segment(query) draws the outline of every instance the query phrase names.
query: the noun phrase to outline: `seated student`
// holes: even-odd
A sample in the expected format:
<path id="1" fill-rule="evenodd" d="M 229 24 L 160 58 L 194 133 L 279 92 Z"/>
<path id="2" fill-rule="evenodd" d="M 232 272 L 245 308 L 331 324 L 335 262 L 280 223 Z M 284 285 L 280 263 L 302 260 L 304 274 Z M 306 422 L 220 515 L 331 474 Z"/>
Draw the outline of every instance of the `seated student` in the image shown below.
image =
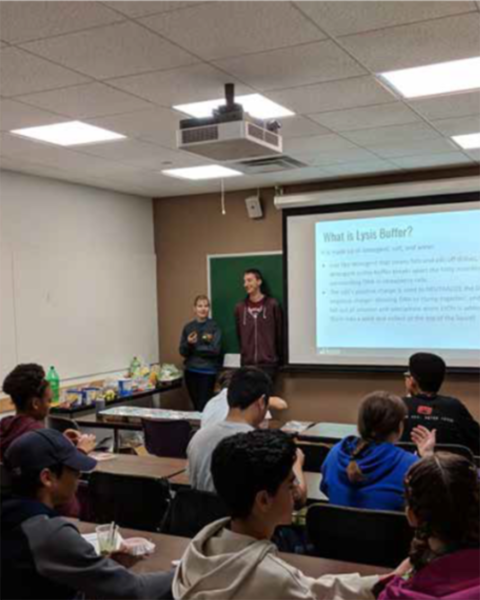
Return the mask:
<path id="1" fill-rule="evenodd" d="M 215 491 L 210 468 L 212 452 L 221 440 L 240 432 L 247 432 L 257 428 L 265 419 L 269 402 L 271 387 L 271 380 L 266 373 L 255 367 L 243 367 L 234 372 L 229 385 L 227 395 L 229 411 L 226 419 L 208 427 L 203 428 L 194 435 L 187 449 L 189 478 L 191 486 L 202 491 Z M 298 501 L 303 504 L 306 499 L 306 486 L 302 470 L 303 456 L 300 452 L 296 468 L 296 473 L 299 481 L 298 490 Z"/>
<path id="2" fill-rule="evenodd" d="M 400 398 L 387 392 L 375 392 L 366 396 L 361 403 L 358 419 L 358 430 L 361 437 L 349 436 L 334 446 L 330 451 L 322 466 L 322 479 L 320 487 L 332 504 L 369 509 L 401 511 L 404 507 L 404 478 L 410 466 L 418 460 L 417 456 L 394 445 L 401 438 L 406 411 L 406 407 Z M 431 453 L 435 444 L 435 433 L 420 427 L 411 434 L 421 456 Z"/>
<path id="3" fill-rule="evenodd" d="M 409 470 L 406 480 L 407 517 L 415 532 L 409 559 L 400 565 L 394 577 L 379 596 L 379 600 L 412 600 L 423 599 L 473 600 L 480 598 L 480 575 L 479 508 L 480 492 L 476 468 L 464 457 L 440 452 L 431 457 L 422 459 Z M 384 581 L 378 587 L 384 587 Z"/>
<path id="4" fill-rule="evenodd" d="M 219 393 L 210 400 L 205 407 L 202 413 L 201 424 L 202 428 L 226 420 L 229 410 L 227 395 L 228 387 L 234 372 L 232 369 L 228 371 L 223 371 L 220 375 L 218 381 L 220 388 Z M 284 410 L 288 408 L 286 401 L 278 397 L 269 397 L 269 408 L 277 410 Z M 270 420 L 272 417 L 270 411 L 267 411 L 265 419 Z"/>
<path id="5" fill-rule="evenodd" d="M 296 448 L 292 439 L 282 431 L 259 430 L 232 436 L 221 441 L 213 453 L 212 464 L 213 480 L 218 493 L 228 509 L 230 517 L 209 524 L 191 541 L 175 574 L 173 585 L 174 599 L 191 600 L 210 598 L 219 598 L 227 600 L 287 599 L 310 600 L 319 599 L 352 600 L 373 599 L 371 589 L 379 577 L 361 577 L 356 574 L 330 576 L 326 575 L 317 579 L 309 577 L 280 558 L 274 545 L 270 540 L 277 526 L 291 524 L 294 499 L 295 475 L 292 468 L 296 459 Z"/>
<path id="6" fill-rule="evenodd" d="M 411 431 L 418 425 L 437 430 L 437 443 L 456 444 L 464 445 L 470 448 L 475 455 L 480 455 L 480 426 L 462 402 L 455 398 L 438 394 L 445 376 L 446 366 L 442 358 L 434 354 L 426 353 L 416 353 L 410 357 L 408 371 L 405 375 L 405 380 L 408 396 L 403 398 L 408 410 L 408 415 L 402 440 L 409 441 Z"/>
<path id="7" fill-rule="evenodd" d="M 44 428 L 46 418 L 50 409 L 52 394 L 49 383 L 45 378 L 45 370 L 38 364 L 19 364 L 5 379 L 3 385 L 3 391 L 10 396 L 16 410 L 16 415 L 3 418 L 0 422 L 0 461 L 11 444 L 20 436 L 28 432 Z M 86 435 L 69 428 L 64 434 L 78 449 L 87 454 L 95 448 L 96 440 L 95 435 Z M 80 516 L 80 504 L 75 495 L 69 503 L 58 508 L 60 514 L 65 516 L 76 517 Z"/>
<path id="8" fill-rule="evenodd" d="M 12 442 L 24 433 L 45 427 L 45 420 L 49 412 L 52 398 L 52 393 L 49 383 L 45 377 L 45 370 L 38 364 L 20 364 L 8 374 L 3 383 L 3 391 L 10 396 L 16 410 L 16 415 L 3 418 L 0 422 L 0 461 Z M 79 449 L 86 453 L 90 452 L 95 446 L 95 435 L 83 435 L 74 430 L 68 430 L 64 433 Z"/>
<path id="9" fill-rule="evenodd" d="M 1 597 L 7 599 L 74 599 L 80 591 L 90 598 L 124 599 L 169 597 L 172 576 L 168 573 L 135 575 L 109 557 L 98 556 L 91 545 L 80 535 L 74 523 L 59 516 L 55 508 L 60 504 L 67 502 L 74 496 L 78 483 L 80 472 L 90 472 L 96 467 L 96 461 L 77 450 L 68 439 L 55 430 L 44 429 L 27 433 L 12 443 L 5 456 L 6 463 L 11 470 L 15 497 L 1 503 L 2 534 L 0 543 L 1 553 Z M 116 555 L 120 561 L 122 555 Z"/>

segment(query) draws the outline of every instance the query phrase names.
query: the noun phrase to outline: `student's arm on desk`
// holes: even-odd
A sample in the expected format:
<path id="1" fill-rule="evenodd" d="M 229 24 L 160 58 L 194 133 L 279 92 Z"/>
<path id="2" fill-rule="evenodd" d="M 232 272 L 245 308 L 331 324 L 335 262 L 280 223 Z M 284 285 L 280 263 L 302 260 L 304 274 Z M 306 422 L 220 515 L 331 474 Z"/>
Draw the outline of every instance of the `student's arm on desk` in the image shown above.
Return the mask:
<path id="1" fill-rule="evenodd" d="M 62 518 L 50 519 L 46 522 L 41 518 L 29 520 L 24 526 L 24 531 L 27 536 L 37 570 L 42 576 L 84 593 L 89 598 L 108 598 L 112 600 L 159 598 L 168 590 L 174 574 L 168 573 L 134 574 L 110 558 L 98 556 L 95 552 L 93 546 L 83 539 L 74 524 Z"/>
<path id="2" fill-rule="evenodd" d="M 305 459 L 305 456 L 301 449 L 297 448 L 297 457 L 295 462 L 293 466 L 293 471 L 297 480 L 297 484 L 294 493 L 294 498 L 297 504 L 301 506 L 305 506 L 307 499 L 307 492 L 308 494 L 307 485 L 303 471 L 303 467 Z"/>

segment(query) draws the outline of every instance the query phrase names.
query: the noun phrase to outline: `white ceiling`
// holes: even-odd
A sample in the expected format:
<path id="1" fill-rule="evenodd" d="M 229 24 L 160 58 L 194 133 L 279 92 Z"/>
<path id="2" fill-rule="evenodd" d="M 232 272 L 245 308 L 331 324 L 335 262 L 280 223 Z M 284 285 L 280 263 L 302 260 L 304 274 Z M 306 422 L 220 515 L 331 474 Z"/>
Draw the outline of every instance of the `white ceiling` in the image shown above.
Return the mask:
<path id="1" fill-rule="evenodd" d="M 472 1 L 238 2 L 129 1 L 107 2 L 20 2 L 0 1 L 0 167 L 153 197 L 170 196 L 219 190 L 219 181 L 196 183 L 171 179 L 160 174 L 161 169 L 199 165 L 210 162 L 175 148 L 175 133 L 181 115 L 171 109 L 171 105 L 222 97 L 224 83 L 235 82 L 237 93 L 260 92 L 296 112 L 297 117 L 282 120 L 286 153 L 307 164 L 298 170 L 260 176 L 246 176 L 225 181 L 227 190 L 404 170 L 475 164 L 480 160 L 480 151 L 462 152 L 448 137 L 480 129 L 480 91 L 405 102 L 376 80 L 375 72 L 480 56 L 480 4 Z M 128 135 L 126 140 L 66 149 L 9 135 L 8 130 L 52 123 L 79 119 Z"/>

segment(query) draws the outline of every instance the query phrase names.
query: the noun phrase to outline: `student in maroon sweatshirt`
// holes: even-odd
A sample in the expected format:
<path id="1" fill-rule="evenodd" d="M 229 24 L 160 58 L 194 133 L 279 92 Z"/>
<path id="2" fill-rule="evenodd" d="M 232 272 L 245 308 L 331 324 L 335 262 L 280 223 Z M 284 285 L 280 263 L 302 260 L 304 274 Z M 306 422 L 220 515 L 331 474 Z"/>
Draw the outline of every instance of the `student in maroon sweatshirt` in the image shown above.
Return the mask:
<path id="1" fill-rule="evenodd" d="M 16 409 L 16 414 L 0 420 L 0 462 L 12 442 L 27 432 L 45 428 L 45 420 L 49 412 L 52 398 L 52 393 L 49 383 L 46 379 L 44 369 L 39 365 L 33 364 L 20 364 L 8 374 L 3 383 L 3 392 L 9 395 Z M 64 434 L 79 450 L 86 454 L 93 450 L 96 444 L 95 435 L 84 435 L 74 430 L 67 430 Z M 62 514 L 66 516 L 78 516 L 80 508 L 75 498 L 72 502 L 62 508 Z"/>
<path id="2" fill-rule="evenodd" d="M 279 366 L 282 361 L 282 310 L 277 300 L 266 294 L 263 277 L 260 271 L 252 268 L 244 272 L 244 288 L 247 293 L 246 299 L 236 305 L 235 310 L 236 329 L 241 352 L 241 366 L 254 366 L 263 370 L 274 380 Z"/>
<path id="3" fill-rule="evenodd" d="M 480 598 L 479 484 L 476 467 L 462 456 L 439 452 L 418 462 L 410 468 L 405 483 L 408 521 L 415 531 L 409 558 L 397 568 L 395 574 L 375 586 L 377 592 L 383 588 L 378 600 L 472 600 Z"/>

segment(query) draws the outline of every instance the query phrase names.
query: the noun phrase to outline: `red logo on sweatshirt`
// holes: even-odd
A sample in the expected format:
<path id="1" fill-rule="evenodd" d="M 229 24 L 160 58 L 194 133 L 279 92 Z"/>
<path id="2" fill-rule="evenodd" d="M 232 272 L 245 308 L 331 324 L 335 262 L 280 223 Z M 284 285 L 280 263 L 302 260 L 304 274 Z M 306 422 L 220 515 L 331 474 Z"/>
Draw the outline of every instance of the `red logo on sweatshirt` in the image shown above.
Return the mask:
<path id="1" fill-rule="evenodd" d="M 417 412 L 419 414 L 427 415 L 431 415 L 433 411 L 431 407 L 423 405 L 422 405 L 418 407 Z"/>

